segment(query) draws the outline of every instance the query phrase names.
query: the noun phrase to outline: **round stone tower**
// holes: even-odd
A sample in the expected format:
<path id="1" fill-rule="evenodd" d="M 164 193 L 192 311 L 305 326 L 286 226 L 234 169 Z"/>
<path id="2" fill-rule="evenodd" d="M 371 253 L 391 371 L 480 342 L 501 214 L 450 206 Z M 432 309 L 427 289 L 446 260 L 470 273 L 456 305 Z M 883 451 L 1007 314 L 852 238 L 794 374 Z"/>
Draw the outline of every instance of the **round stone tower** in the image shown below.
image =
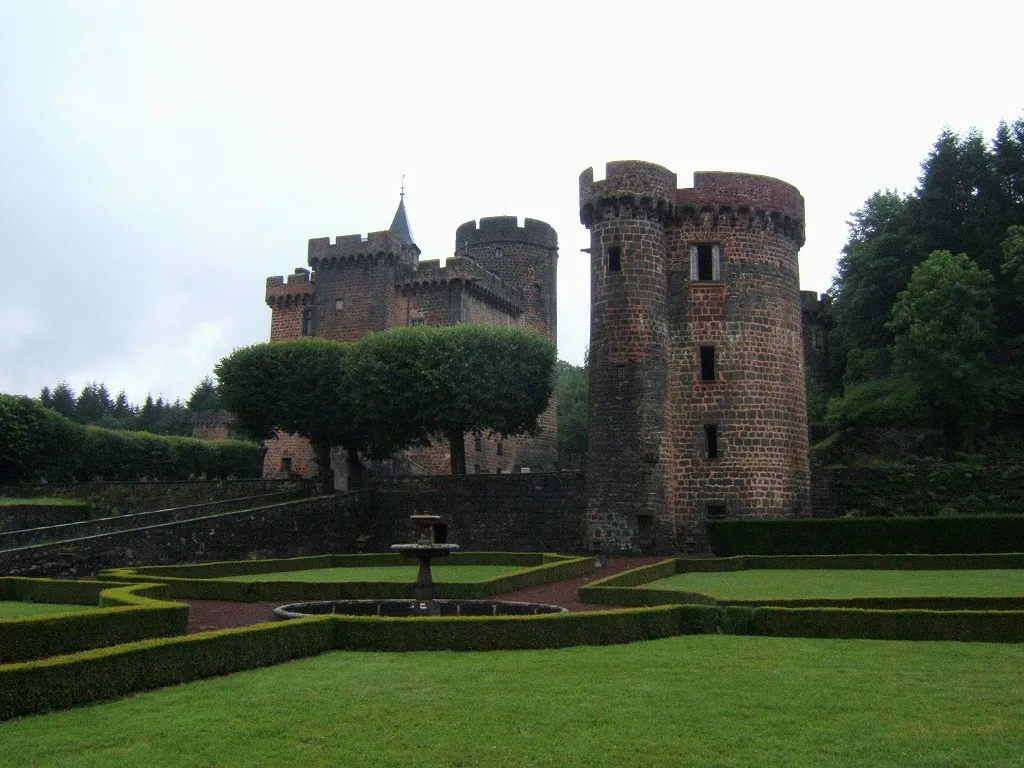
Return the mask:
<path id="1" fill-rule="evenodd" d="M 535 330 L 553 345 L 557 345 L 557 233 L 548 223 L 527 217 L 520 227 L 516 216 L 500 216 L 466 222 L 457 228 L 455 255 L 468 257 L 515 289 L 522 291 L 522 313 L 519 317 L 519 325 Z M 557 430 L 557 399 L 553 394 L 548 407 L 538 420 L 538 434 L 506 441 L 503 449 L 507 458 L 515 465 L 548 471 L 556 469 L 558 457 Z"/>
<path id="2" fill-rule="evenodd" d="M 551 226 L 543 221 L 527 218 L 521 228 L 515 216 L 483 217 L 478 224 L 474 221 L 466 222 L 457 228 L 455 256 L 468 256 L 510 285 L 522 289 L 524 293 L 523 325 L 535 329 L 554 345 L 557 338 L 557 234 Z"/>
<path id="3" fill-rule="evenodd" d="M 797 257 L 804 233 L 804 200 L 796 188 L 780 180 L 743 173 L 696 172 L 692 189 L 675 189 L 675 176 L 657 165 L 609 162 L 605 181 L 593 183 L 590 169 L 581 176 L 581 219 L 591 232 L 592 305 L 588 472 L 588 512 L 594 540 L 609 548 L 642 552 L 707 551 L 705 521 L 724 518 L 787 517 L 809 514 L 809 474 L 801 314 Z"/>
<path id="4" fill-rule="evenodd" d="M 589 413 L 587 466 L 588 531 L 593 548 L 616 551 L 652 551 L 669 547 L 665 531 L 666 491 L 663 457 L 668 409 L 668 329 L 666 313 L 666 250 L 665 227 L 670 219 L 676 187 L 676 174 L 654 164 L 628 161 L 608 163 L 605 180 L 594 182 L 592 168 L 580 176 L 581 221 L 591 233 L 591 329 L 589 355 Z"/>

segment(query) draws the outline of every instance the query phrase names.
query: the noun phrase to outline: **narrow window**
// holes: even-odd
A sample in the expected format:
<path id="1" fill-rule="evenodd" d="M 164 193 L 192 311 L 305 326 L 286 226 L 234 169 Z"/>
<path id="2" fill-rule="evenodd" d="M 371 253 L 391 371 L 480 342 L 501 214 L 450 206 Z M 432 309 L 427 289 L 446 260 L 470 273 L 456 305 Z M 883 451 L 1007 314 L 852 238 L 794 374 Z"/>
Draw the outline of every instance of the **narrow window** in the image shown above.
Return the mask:
<path id="1" fill-rule="evenodd" d="M 621 247 L 616 245 L 617 246 L 610 246 L 607 251 L 608 259 L 608 272 L 617 272 L 621 270 Z"/>
<path id="2" fill-rule="evenodd" d="M 312 336 L 313 332 L 312 328 L 313 322 L 313 315 L 312 308 L 306 308 L 303 310 L 302 327 L 302 336 Z"/>
<path id="3" fill-rule="evenodd" d="M 726 518 L 726 508 L 724 504 L 720 503 L 708 503 L 705 507 L 706 519 L 711 520 L 718 520 Z"/>
<path id="4" fill-rule="evenodd" d="M 812 344 L 814 348 L 820 350 L 824 348 L 824 331 L 820 328 L 814 328 L 812 331 Z"/>
<path id="5" fill-rule="evenodd" d="M 498 456 L 502 456 L 503 454 L 503 444 L 502 442 L 498 442 L 496 446 L 496 455 Z"/>
<path id="6" fill-rule="evenodd" d="M 702 381 L 711 381 L 715 380 L 715 350 L 714 346 L 700 346 L 700 355 L 701 377 Z"/>
<path id="7" fill-rule="evenodd" d="M 503 256 L 503 249 L 500 247 L 496 247 L 494 250 L 494 256 L 498 258 L 504 257 Z"/>
<path id="8" fill-rule="evenodd" d="M 718 244 L 706 243 L 691 245 L 691 281 L 715 281 L 720 279 L 720 248 Z"/>
<path id="9" fill-rule="evenodd" d="M 292 459 L 289 457 L 282 457 L 280 464 L 280 471 L 282 474 L 286 474 L 290 475 L 292 470 Z"/>
<path id="10" fill-rule="evenodd" d="M 481 470 L 481 465 L 475 463 L 474 468 L 474 474 L 480 474 Z"/>
<path id="11" fill-rule="evenodd" d="M 477 432 L 474 436 L 474 447 L 476 452 L 482 452 L 482 434 Z"/>
<path id="12" fill-rule="evenodd" d="M 619 365 L 616 370 L 617 372 L 617 377 L 620 381 L 625 379 L 626 375 L 626 370 L 624 365 Z"/>
<path id="13" fill-rule="evenodd" d="M 343 310 L 344 306 L 344 298 L 336 298 L 335 303 L 335 311 L 339 311 Z"/>
<path id="14" fill-rule="evenodd" d="M 719 458 L 718 441 L 718 427 L 714 424 L 708 424 L 704 426 L 705 438 L 706 458 L 711 459 L 715 459 Z"/>

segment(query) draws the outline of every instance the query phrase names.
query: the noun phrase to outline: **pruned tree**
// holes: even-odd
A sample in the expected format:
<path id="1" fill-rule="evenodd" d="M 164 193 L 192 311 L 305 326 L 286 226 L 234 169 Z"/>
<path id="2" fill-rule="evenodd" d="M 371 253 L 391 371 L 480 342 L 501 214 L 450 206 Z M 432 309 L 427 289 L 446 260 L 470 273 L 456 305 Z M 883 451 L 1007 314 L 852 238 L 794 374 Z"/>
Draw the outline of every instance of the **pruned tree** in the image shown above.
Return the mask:
<path id="1" fill-rule="evenodd" d="M 325 485 L 330 485 L 330 448 L 341 445 L 348 451 L 350 487 L 360 488 L 362 468 L 358 453 L 368 445 L 362 429 L 367 420 L 358 416 L 352 395 L 353 377 L 351 372 L 352 344 L 314 338 L 303 338 L 255 345 L 235 350 L 215 367 L 220 396 L 226 408 L 236 416 L 241 427 L 256 437 L 269 438 L 278 430 L 301 435 L 309 440 L 315 453 L 321 479 Z"/>
<path id="2" fill-rule="evenodd" d="M 364 337 L 358 344 L 359 399 L 361 412 L 379 414 L 378 422 L 366 428 L 376 433 L 371 443 L 379 446 L 397 442 L 405 446 L 432 436 L 446 438 L 450 447 L 452 474 L 466 474 L 465 434 L 477 432 L 494 433 L 504 437 L 536 432 L 538 416 L 546 409 L 554 389 L 554 347 L 535 332 L 522 329 L 462 324 L 449 327 L 399 328 Z"/>

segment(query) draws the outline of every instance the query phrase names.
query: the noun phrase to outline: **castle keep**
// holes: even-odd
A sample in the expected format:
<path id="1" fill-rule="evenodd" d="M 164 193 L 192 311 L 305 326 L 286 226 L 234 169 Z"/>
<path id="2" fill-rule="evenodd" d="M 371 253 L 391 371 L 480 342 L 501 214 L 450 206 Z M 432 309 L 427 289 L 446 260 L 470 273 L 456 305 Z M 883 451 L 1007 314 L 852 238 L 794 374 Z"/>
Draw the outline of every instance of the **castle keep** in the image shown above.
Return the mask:
<path id="1" fill-rule="evenodd" d="M 265 300 L 272 311 L 270 341 L 311 336 L 352 342 L 371 332 L 409 325 L 447 326 L 461 322 L 531 328 L 555 345 L 557 329 L 556 285 L 557 235 L 547 223 L 527 218 L 520 227 L 515 217 L 493 217 L 467 222 L 456 229 L 455 253 L 442 267 L 439 260 L 423 260 L 411 234 L 403 198 L 389 230 L 366 234 L 310 239 L 308 249 L 308 266 L 287 277 L 268 277 Z M 557 459 L 557 429 L 555 399 L 541 417 L 537 436 L 504 439 L 482 435 L 466 436 L 466 465 L 469 472 L 488 473 L 554 469 Z M 311 452 L 305 439 L 282 434 L 269 443 L 264 463 L 264 475 L 311 474 Z M 409 452 L 407 470 L 441 474 L 449 472 L 448 444 L 441 442 Z"/>
<path id="2" fill-rule="evenodd" d="M 809 515 L 809 479 L 803 336 L 814 332 L 813 307 L 800 304 L 797 254 L 804 241 L 804 201 L 797 188 L 776 179 L 739 173 L 698 172 L 692 188 L 677 189 L 676 174 L 658 165 L 631 161 L 607 163 L 605 180 L 595 181 L 592 168 L 580 176 L 580 217 L 591 234 L 591 331 L 589 365 L 589 439 L 586 482 L 588 531 L 592 546 L 612 551 L 684 552 L 704 549 L 703 520 L 727 517 L 783 517 Z"/>

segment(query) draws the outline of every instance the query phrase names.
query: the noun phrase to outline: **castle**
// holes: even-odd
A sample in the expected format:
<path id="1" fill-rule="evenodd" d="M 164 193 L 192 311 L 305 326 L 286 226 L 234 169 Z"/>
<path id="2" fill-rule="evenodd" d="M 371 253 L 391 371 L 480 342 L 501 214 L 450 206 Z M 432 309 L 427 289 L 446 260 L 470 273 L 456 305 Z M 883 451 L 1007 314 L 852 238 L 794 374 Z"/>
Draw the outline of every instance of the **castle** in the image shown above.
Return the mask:
<path id="1" fill-rule="evenodd" d="M 740 173 L 698 172 L 692 188 L 677 189 L 676 174 L 658 165 L 631 161 L 608 163 L 604 180 L 595 181 L 592 168 L 580 176 L 580 218 L 590 232 L 591 302 L 589 443 L 586 468 L 587 524 L 592 547 L 613 551 L 670 552 L 704 550 L 703 520 L 730 517 L 786 517 L 810 515 L 807 416 L 805 398 L 805 337 L 809 342 L 808 363 L 822 365 L 824 328 L 816 295 L 800 293 L 797 254 L 804 241 L 804 200 L 796 188 L 777 179 Z"/>
<path id="2" fill-rule="evenodd" d="M 609 162 L 604 180 L 595 181 L 592 168 L 580 175 L 580 219 L 590 231 L 591 327 L 589 366 L 589 440 L 586 464 L 586 529 L 591 549 L 659 553 L 705 551 L 705 519 L 803 516 L 811 514 L 805 370 L 825 371 L 828 361 L 822 298 L 799 289 L 798 252 L 804 241 L 804 200 L 796 188 L 778 179 L 741 173 L 697 172 L 691 188 L 678 188 L 676 174 L 654 163 Z M 458 226 L 454 253 L 443 268 L 437 260 L 422 261 L 408 223 L 403 196 L 389 231 L 309 240 L 308 266 L 287 277 L 267 278 L 266 300 L 272 311 L 271 341 L 309 335 L 346 341 L 395 326 L 471 322 L 533 328 L 555 344 L 557 235 L 547 223 L 528 218 L 521 227 L 514 217 L 485 218 Z M 552 400 L 537 437 L 503 440 L 482 435 L 467 436 L 466 466 L 477 473 L 557 469 L 556 410 Z M 265 475 L 310 474 L 311 452 L 302 437 L 279 435 L 266 452 Z M 404 472 L 448 473 L 448 447 L 443 443 L 410 451 Z"/>
<path id="3" fill-rule="evenodd" d="M 467 222 L 457 228 L 454 254 L 441 267 L 439 260 L 421 260 L 409 224 L 403 194 L 389 230 L 358 235 L 311 239 L 308 246 L 308 268 L 297 268 L 292 275 L 267 277 L 265 299 L 272 311 L 270 341 L 310 336 L 353 342 L 367 333 L 403 326 L 445 326 L 462 322 L 531 328 L 555 345 L 557 330 L 557 235 L 545 222 L 528 218 L 519 226 L 516 217 L 502 216 Z M 466 467 L 473 473 L 493 473 L 553 470 L 557 464 L 556 404 L 554 399 L 541 416 L 537 436 L 508 438 L 479 434 L 466 436 Z M 312 475 L 312 454 L 307 441 L 299 436 L 280 434 L 268 443 L 263 476 Z M 408 451 L 403 471 L 442 474 L 449 472 L 449 448 L 443 440 Z"/>

